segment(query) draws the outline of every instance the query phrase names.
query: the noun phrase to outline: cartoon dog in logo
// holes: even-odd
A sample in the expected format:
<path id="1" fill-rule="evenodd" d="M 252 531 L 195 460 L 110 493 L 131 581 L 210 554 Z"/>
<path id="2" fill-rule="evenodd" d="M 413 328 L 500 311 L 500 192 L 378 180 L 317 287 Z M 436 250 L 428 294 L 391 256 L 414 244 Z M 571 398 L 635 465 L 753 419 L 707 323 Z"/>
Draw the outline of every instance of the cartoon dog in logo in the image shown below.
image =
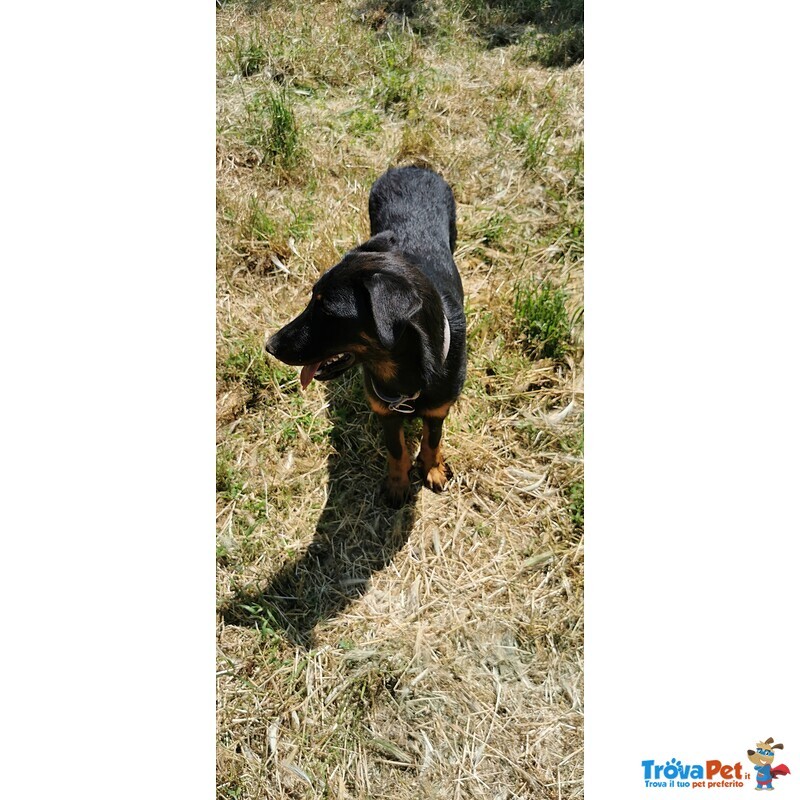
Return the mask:
<path id="1" fill-rule="evenodd" d="M 747 750 L 748 759 L 755 765 L 757 783 L 756 790 L 773 790 L 772 779 L 790 774 L 789 768 L 783 764 L 773 767 L 772 764 L 774 760 L 775 750 L 785 748 L 782 743 L 773 744 L 774 740 L 772 736 L 763 742 L 757 742 L 757 750 Z"/>

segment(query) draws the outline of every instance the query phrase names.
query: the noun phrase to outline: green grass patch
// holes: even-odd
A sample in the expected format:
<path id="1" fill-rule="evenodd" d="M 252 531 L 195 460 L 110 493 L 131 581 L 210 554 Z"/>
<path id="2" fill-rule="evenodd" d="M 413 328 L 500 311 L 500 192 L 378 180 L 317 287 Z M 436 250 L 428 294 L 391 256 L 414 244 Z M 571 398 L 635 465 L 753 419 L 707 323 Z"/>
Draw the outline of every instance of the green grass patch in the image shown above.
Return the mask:
<path id="1" fill-rule="evenodd" d="M 580 480 L 571 485 L 569 489 L 569 508 L 570 514 L 574 527 L 578 530 L 583 531 L 584 527 L 584 481 Z"/>
<path id="2" fill-rule="evenodd" d="M 303 398 L 297 396 L 296 403 L 292 405 L 292 416 L 279 426 L 277 448 L 280 453 L 301 439 L 306 439 L 311 443 L 317 445 L 325 443 L 329 437 L 331 426 L 327 419 L 324 415 L 315 414 L 305 410 L 306 404 Z"/>
<path id="3" fill-rule="evenodd" d="M 394 112 L 402 116 L 411 116 L 425 91 L 425 78 L 420 68 L 416 65 L 413 42 L 410 37 L 400 37 L 381 43 L 378 62 L 377 81 L 384 110 Z"/>
<path id="4" fill-rule="evenodd" d="M 548 67 L 567 67 L 584 60 L 584 30 L 582 25 L 570 27 L 533 39 L 528 50 L 530 58 Z"/>
<path id="5" fill-rule="evenodd" d="M 537 62 L 547 67 L 566 68 L 584 60 L 584 0 L 525 0 L 524 4 L 527 8 L 527 17 L 534 26 L 525 38 L 524 46 L 521 51 L 523 59 Z"/>
<path id="6" fill-rule="evenodd" d="M 506 249 L 513 227 L 513 220 L 509 215 L 501 212 L 495 212 L 486 221 L 479 225 L 475 233 L 475 239 L 481 244 L 502 250 Z"/>
<path id="7" fill-rule="evenodd" d="M 361 108 L 351 111 L 347 116 L 346 124 L 348 134 L 354 137 L 363 138 L 371 141 L 381 132 L 383 125 L 383 120 L 380 114 L 369 108 Z"/>
<path id="8" fill-rule="evenodd" d="M 471 19 L 474 32 L 486 41 L 488 47 L 509 45 L 521 39 L 525 44 L 518 59 L 522 61 L 536 61 L 544 66 L 564 68 L 584 60 L 584 0 L 516 0 L 501 3 L 494 0 L 459 0 Z"/>
<path id="9" fill-rule="evenodd" d="M 242 493 L 245 483 L 242 471 L 235 465 L 233 453 L 227 448 L 221 447 L 217 449 L 216 464 L 216 491 L 224 498 L 230 500 L 235 499 Z"/>
<path id="10" fill-rule="evenodd" d="M 556 224 L 544 231 L 538 241 L 541 246 L 547 249 L 551 261 L 555 263 L 572 265 L 583 261 L 584 255 L 584 222 L 583 217 L 571 218 L 566 212 Z"/>
<path id="11" fill-rule="evenodd" d="M 313 196 L 294 204 L 286 204 L 279 218 L 271 214 L 256 195 L 251 195 L 241 215 L 239 223 L 239 238 L 243 244 L 251 243 L 267 244 L 275 252 L 288 257 L 291 251 L 287 243 L 289 239 L 302 240 L 309 238 L 314 228 L 315 216 Z"/>
<path id="12" fill-rule="evenodd" d="M 584 449 L 584 430 L 582 424 L 580 429 L 571 432 L 562 437 L 560 441 L 561 446 L 564 451 L 576 455 L 583 455 Z"/>
<path id="13" fill-rule="evenodd" d="M 278 227 L 276 223 L 269 215 L 255 196 L 251 196 L 242 231 L 243 238 L 251 241 L 268 242 L 272 241 L 277 233 Z"/>
<path id="14" fill-rule="evenodd" d="M 287 226 L 288 235 L 300 240 L 308 238 L 313 228 L 315 217 L 312 201 L 297 207 L 292 206 L 288 207 L 292 217 Z"/>
<path id="15" fill-rule="evenodd" d="M 544 118 L 538 121 L 526 116 L 517 121 L 512 122 L 509 126 L 509 132 L 514 142 L 522 149 L 524 167 L 531 171 L 538 171 L 547 163 L 548 155 L 548 149 L 552 135 L 552 131 Z"/>
<path id="16" fill-rule="evenodd" d="M 583 200 L 584 192 L 583 178 L 584 176 L 584 146 L 582 140 L 573 149 L 567 152 L 561 159 L 561 166 L 568 176 L 568 181 L 566 189 L 566 194 L 572 193 Z"/>
<path id="17" fill-rule="evenodd" d="M 523 164 L 526 170 L 539 174 L 547 164 L 551 155 L 551 141 L 554 135 L 553 121 L 547 116 L 536 118 L 529 114 L 519 115 L 507 107 L 491 120 L 489 128 L 489 141 L 495 148 L 507 148 L 508 138 L 521 153 Z"/>
<path id="18" fill-rule="evenodd" d="M 571 327 L 569 314 L 566 307 L 567 293 L 546 280 L 537 285 L 520 284 L 516 287 L 513 306 L 515 323 L 525 342 L 526 348 L 535 358 L 560 358 L 565 354 L 569 342 Z"/>
<path id="19" fill-rule="evenodd" d="M 229 352 L 224 358 L 218 370 L 219 379 L 230 382 L 240 382 L 252 393 L 271 386 L 278 390 L 287 391 L 287 384 L 297 379 L 296 371 L 270 357 L 265 351 L 261 343 L 251 339 L 233 343 Z"/>
<path id="20" fill-rule="evenodd" d="M 285 91 L 258 91 L 246 105 L 246 120 L 242 135 L 244 142 L 258 152 L 260 164 L 273 164 L 287 169 L 298 165 L 301 153 L 301 131 L 288 95 Z"/>
<path id="21" fill-rule="evenodd" d="M 282 641 L 281 632 L 283 628 L 282 622 L 279 616 L 271 605 L 266 602 L 261 602 L 242 606 L 243 610 L 247 612 L 250 623 L 257 628 L 261 637 L 262 641 L 268 644 L 277 645 Z"/>
<path id="22" fill-rule="evenodd" d="M 268 50 L 256 34 L 251 33 L 247 38 L 241 36 L 237 33 L 233 37 L 230 50 L 225 60 L 228 70 L 245 77 L 249 77 L 256 74 L 262 70 L 268 61 Z"/>

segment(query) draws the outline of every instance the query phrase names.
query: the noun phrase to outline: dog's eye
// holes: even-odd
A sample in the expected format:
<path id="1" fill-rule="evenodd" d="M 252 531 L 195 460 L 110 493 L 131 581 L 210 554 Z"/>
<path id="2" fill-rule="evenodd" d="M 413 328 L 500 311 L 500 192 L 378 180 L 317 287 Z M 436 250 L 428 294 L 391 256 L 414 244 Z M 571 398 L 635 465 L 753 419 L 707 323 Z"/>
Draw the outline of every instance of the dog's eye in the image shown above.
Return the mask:
<path id="1" fill-rule="evenodd" d="M 312 298 L 314 303 L 315 308 L 325 314 L 332 315 L 332 308 L 329 300 L 324 296 L 320 294 L 314 294 Z"/>

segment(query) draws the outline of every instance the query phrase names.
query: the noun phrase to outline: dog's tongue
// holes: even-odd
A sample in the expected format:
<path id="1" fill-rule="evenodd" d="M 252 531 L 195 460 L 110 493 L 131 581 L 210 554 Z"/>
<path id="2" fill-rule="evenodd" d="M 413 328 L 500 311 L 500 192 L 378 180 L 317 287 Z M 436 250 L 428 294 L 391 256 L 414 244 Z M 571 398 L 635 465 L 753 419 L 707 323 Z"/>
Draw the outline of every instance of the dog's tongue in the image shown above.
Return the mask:
<path id="1" fill-rule="evenodd" d="M 304 366 L 303 367 L 300 374 L 300 380 L 302 389 L 305 389 L 309 385 L 318 369 L 322 363 L 321 361 Z"/>

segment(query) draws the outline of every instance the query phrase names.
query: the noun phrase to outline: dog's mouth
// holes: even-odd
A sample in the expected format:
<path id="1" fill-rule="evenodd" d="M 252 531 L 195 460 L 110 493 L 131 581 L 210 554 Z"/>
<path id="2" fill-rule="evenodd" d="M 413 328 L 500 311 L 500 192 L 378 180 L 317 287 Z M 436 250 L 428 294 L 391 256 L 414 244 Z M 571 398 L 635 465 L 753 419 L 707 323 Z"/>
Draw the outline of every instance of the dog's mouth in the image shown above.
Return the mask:
<path id="1" fill-rule="evenodd" d="M 312 363 L 304 366 L 301 371 L 300 378 L 302 388 L 305 389 L 310 383 L 312 379 L 323 381 L 329 380 L 341 374 L 352 367 L 356 362 L 355 356 L 351 353 L 339 353 L 321 361 Z"/>

